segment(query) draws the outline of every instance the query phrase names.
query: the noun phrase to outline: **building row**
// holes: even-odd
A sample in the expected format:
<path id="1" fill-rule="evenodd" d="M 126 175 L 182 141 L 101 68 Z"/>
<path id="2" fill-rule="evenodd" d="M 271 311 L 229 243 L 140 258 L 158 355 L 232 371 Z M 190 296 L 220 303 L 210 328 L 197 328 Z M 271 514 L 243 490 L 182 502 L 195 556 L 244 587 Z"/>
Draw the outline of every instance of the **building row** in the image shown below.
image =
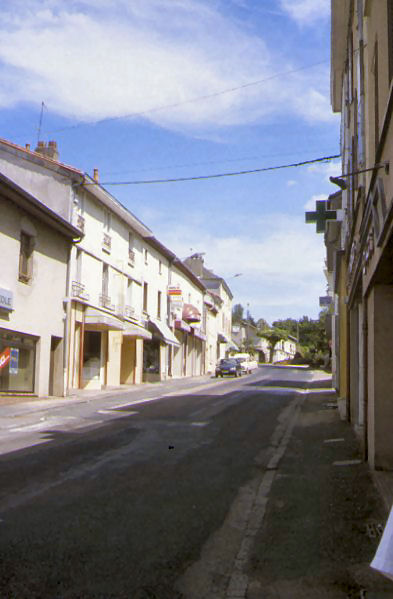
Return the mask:
<path id="1" fill-rule="evenodd" d="M 56 142 L 39 142 L 35 150 L 0 140 L 0 383 L 0 393 L 13 393 L 64 396 L 76 389 L 98 389 L 109 386 L 130 385 L 178 377 L 202 375 L 214 371 L 217 360 L 236 347 L 231 338 L 232 294 L 225 280 L 206 268 L 201 254 L 195 254 L 183 262 L 157 239 L 149 228 L 127 209 L 100 184 L 98 169 L 92 176 L 60 162 Z"/>
<path id="2" fill-rule="evenodd" d="M 393 470 L 393 315 L 393 181 L 392 177 L 393 139 L 393 2 L 389 0 L 332 0 L 332 15 L 331 99 L 333 110 L 341 113 L 341 138 L 342 176 L 330 179 L 339 186 L 339 191 L 330 195 L 325 208 L 329 213 L 324 227 L 327 252 L 327 273 L 331 298 L 332 336 L 332 355 L 334 382 L 340 398 L 345 405 L 347 417 L 361 440 L 365 458 L 373 469 Z"/>

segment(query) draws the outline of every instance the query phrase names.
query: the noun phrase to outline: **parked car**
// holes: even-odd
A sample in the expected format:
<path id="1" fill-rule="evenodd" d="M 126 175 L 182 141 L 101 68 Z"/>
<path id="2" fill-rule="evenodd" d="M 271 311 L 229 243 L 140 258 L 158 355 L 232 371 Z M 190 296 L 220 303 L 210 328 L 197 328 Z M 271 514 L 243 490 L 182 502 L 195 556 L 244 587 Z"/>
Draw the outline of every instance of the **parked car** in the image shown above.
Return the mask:
<path id="1" fill-rule="evenodd" d="M 242 373 L 247 374 L 258 368 L 258 364 L 257 361 L 252 359 L 249 353 L 239 353 L 231 357 L 236 360 L 240 363 L 241 367 Z"/>
<path id="2" fill-rule="evenodd" d="M 242 373 L 241 366 L 235 359 L 229 358 L 223 358 L 225 359 L 220 359 L 216 367 L 215 374 L 216 377 L 220 376 L 223 377 L 224 375 L 241 376 Z"/>

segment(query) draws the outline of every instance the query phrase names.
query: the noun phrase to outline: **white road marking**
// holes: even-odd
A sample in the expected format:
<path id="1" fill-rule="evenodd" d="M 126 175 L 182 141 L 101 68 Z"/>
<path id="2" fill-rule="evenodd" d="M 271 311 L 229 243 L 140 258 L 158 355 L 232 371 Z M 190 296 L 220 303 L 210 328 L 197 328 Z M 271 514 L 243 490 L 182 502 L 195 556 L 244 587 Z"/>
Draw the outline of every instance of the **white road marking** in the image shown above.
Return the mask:
<path id="1" fill-rule="evenodd" d="M 343 438 L 330 438 L 332 439 L 327 439 L 322 442 L 326 444 L 335 443 L 343 442 L 346 440 Z"/>

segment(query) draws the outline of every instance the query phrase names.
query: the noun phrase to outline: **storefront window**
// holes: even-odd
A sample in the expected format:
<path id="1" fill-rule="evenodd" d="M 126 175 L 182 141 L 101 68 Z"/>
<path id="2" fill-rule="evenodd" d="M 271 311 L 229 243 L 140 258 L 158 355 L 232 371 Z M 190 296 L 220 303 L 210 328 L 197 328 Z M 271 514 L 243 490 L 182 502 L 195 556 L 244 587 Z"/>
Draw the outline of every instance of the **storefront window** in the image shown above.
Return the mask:
<path id="1" fill-rule="evenodd" d="M 101 346 L 101 332 L 91 331 L 86 331 L 84 339 L 83 360 L 83 381 L 96 380 L 100 380 Z"/>
<path id="2" fill-rule="evenodd" d="M 17 333 L 4 329 L 0 329 L 0 392 L 26 392 L 33 393 L 34 389 L 35 355 L 36 357 L 36 338 Z"/>
<path id="3" fill-rule="evenodd" d="M 160 370 L 160 340 L 152 338 L 154 339 L 144 342 L 143 357 L 143 371 L 146 373 L 159 374 Z"/>

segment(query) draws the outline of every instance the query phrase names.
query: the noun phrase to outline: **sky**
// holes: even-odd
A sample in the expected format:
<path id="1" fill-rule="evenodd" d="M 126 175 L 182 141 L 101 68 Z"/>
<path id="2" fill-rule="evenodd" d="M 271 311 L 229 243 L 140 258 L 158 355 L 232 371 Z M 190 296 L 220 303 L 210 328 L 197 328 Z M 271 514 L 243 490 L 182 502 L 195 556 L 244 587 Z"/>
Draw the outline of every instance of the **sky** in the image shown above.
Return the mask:
<path id="1" fill-rule="evenodd" d="M 304 211 L 315 209 L 315 202 L 338 190 L 329 182 L 329 175 L 340 175 L 340 160 L 264 172 L 176 182 L 146 183 L 150 181 L 224 174 L 296 163 L 339 154 L 339 118 L 330 107 L 330 0 L 66 0 L 0 0 L 2 16 L 0 24 L 0 136 L 20 145 L 36 145 L 37 140 L 57 140 L 61 161 L 91 174 L 98 167 L 101 184 L 151 229 L 156 237 L 182 259 L 196 252 L 204 252 L 205 266 L 225 278 L 234 295 L 234 303 L 241 303 L 255 319 L 264 318 L 270 323 L 281 318 L 318 317 L 320 296 L 326 295 L 323 236 L 315 233 L 315 225 L 305 224 Z"/>

